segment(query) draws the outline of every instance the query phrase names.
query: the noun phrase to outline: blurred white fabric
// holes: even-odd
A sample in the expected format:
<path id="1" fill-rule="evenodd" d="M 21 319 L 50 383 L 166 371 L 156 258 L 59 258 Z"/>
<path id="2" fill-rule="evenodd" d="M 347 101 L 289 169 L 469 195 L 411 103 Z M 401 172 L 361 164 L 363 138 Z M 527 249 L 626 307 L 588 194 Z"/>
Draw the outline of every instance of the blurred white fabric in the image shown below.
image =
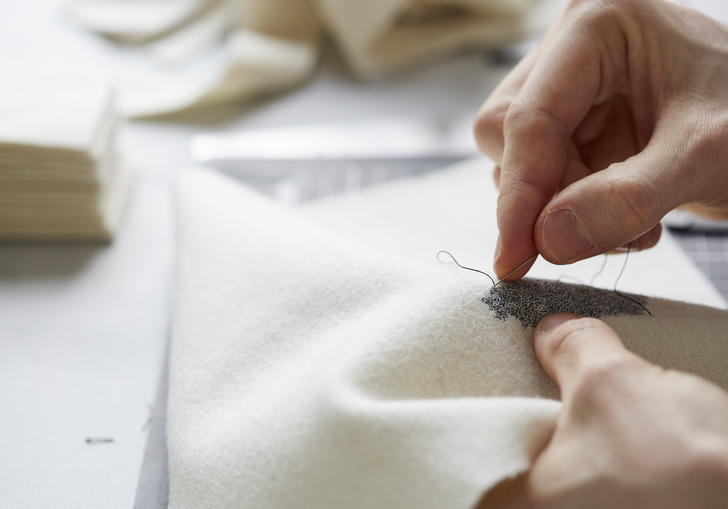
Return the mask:
<path id="1" fill-rule="evenodd" d="M 13 64 L 5 62 L 6 75 L 0 82 L 0 174 L 0 240 L 34 239 L 39 240 L 75 239 L 110 240 L 117 228 L 132 177 L 118 153 L 116 138 L 118 119 L 113 90 L 104 74 L 87 69 L 36 67 L 31 63 Z"/>
<path id="2" fill-rule="evenodd" d="M 181 83 L 152 90 L 147 87 L 142 97 L 132 97 L 125 109 L 130 116 L 151 116 L 243 99 L 284 89 L 304 80 L 314 71 L 320 38 L 327 33 L 335 41 L 352 71 L 362 77 L 371 78 L 464 48 L 499 46 L 539 32 L 554 19 L 562 4 L 563 0 L 380 0 L 365 2 L 349 0 L 188 0 L 178 3 L 168 0 L 155 0 L 142 3 L 117 0 L 72 0 L 67 11 L 89 28 L 119 40 L 138 43 L 158 39 L 149 45 L 151 52 L 166 61 L 180 64 L 212 47 L 222 45 L 223 61 L 209 79 L 189 84 Z"/>

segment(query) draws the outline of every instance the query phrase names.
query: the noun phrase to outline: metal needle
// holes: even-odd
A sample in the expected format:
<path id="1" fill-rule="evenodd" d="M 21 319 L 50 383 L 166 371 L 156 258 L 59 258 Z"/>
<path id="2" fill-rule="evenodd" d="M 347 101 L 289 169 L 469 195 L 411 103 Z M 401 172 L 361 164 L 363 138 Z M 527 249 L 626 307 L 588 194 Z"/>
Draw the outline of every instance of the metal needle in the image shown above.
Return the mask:
<path id="1" fill-rule="evenodd" d="M 519 265 L 514 269 L 503 277 L 498 280 L 494 285 L 494 287 L 499 285 L 500 284 L 509 277 L 525 266 L 529 263 L 533 261 L 538 257 L 538 253 L 536 253 L 536 254 L 532 256 Z"/>

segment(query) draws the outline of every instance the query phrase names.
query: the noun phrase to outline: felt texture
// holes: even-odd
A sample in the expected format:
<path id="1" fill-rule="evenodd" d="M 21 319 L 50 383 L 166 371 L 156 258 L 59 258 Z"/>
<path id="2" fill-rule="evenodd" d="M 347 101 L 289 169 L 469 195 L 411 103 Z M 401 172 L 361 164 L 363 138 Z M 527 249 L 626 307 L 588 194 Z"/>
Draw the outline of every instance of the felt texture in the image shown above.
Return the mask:
<path id="1" fill-rule="evenodd" d="M 113 91 L 104 77 L 83 70 L 53 68 L 37 69 L 30 65 L 8 64 L 7 74 L 0 83 L 0 117 L 4 119 L 0 124 L 0 240 L 29 239 L 110 239 L 119 221 L 132 175 L 124 166 L 116 149 L 115 137 L 118 120 Z"/>
<path id="2" fill-rule="evenodd" d="M 552 432 L 559 410 L 558 389 L 537 363 L 532 346 L 532 330 L 514 316 L 500 316 L 481 301 L 491 285 L 484 276 L 438 262 L 424 239 L 452 229 L 435 243 L 461 238 L 456 251 L 468 256 L 492 246 L 481 245 L 494 228 L 494 216 L 465 217 L 470 226 L 459 228 L 460 214 L 494 197 L 483 162 L 475 162 L 435 175 L 295 210 L 283 209 L 233 181 L 208 170 L 190 170 L 181 177 L 178 193 L 178 255 L 176 301 L 173 320 L 168 427 L 171 508 L 259 507 L 264 508 L 412 508 L 472 507 L 495 483 L 527 469 Z M 695 372 L 728 388 L 728 345 L 724 333 L 728 317 L 722 309 L 647 297 L 646 303 L 653 315 L 618 314 L 605 317 L 632 350 L 661 365 Z M 714 299 L 703 280 L 693 281 L 701 301 Z M 470 227 L 485 235 L 459 238 Z M 402 211 L 383 220 L 381 214 Z"/>
<path id="3" fill-rule="evenodd" d="M 359 77 L 374 78 L 429 59 L 437 58 L 462 48 L 500 46 L 541 31 L 554 19 L 563 4 L 563 0 L 370 0 L 365 2 L 350 0 L 185 0 L 154 0 L 142 6 L 118 0 L 71 0 L 68 11 L 89 28 L 121 39 L 141 43 L 157 37 L 146 45 L 149 50 L 166 64 L 173 63 L 193 65 L 194 56 L 207 52 L 217 44 L 221 55 L 214 71 L 205 68 L 206 79 L 176 79 L 171 73 L 169 83 L 162 80 L 135 92 L 123 101 L 125 113 L 136 117 L 155 116 L 192 110 L 213 104 L 228 103 L 282 90 L 302 82 L 313 72 L 319 51 L 319 40 L 328 35 L 338 47 L 348 66 Z M 295 46 L 298 50 L 281 50 Z"/>

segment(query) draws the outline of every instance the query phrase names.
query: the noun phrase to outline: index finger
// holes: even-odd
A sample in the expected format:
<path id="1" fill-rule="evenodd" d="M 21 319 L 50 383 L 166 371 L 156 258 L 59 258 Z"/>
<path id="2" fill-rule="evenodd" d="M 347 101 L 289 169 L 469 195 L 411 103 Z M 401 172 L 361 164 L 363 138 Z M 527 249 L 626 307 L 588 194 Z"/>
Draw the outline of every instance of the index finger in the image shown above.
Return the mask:
<path id="1" fill-rule="evenodd" d="M 569 158 L 569 146 L 571 135 L 584 118 L 604 87 L 602 72 L 600 47 L 583 28 L 573 31 L 567 25 L 560 36 L 553 39 L 543 50 L 539 60 L 509 108 L 504 123 L 504 151 L 501 169 L 497 215 L 500 234 L 500 243 L 494 263 L 495 272 L 500 278 L 538 252 L 533 237 L 534 225 L 541 211 L 558 190 L 563 175 L 569 164 L 582 164 L 580 160 Z M 531 266 L 526 266 L 508 278 L 515 279 L 522 277 Z"/>

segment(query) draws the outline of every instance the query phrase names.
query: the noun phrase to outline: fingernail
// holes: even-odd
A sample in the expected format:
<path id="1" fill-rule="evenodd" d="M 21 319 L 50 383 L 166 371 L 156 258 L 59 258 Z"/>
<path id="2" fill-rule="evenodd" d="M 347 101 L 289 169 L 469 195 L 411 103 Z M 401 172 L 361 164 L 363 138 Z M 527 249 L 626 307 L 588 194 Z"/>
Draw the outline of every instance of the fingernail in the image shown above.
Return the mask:
<path id="1" fill-rule="evenodd" d="M 571 210 L 564 209 L 550 213 L 544 218 L 541 237 L 545 248 L 554 260 L 563 263 L 573 261 L 581 256 L 596 246 L 586 229 Z"/>

